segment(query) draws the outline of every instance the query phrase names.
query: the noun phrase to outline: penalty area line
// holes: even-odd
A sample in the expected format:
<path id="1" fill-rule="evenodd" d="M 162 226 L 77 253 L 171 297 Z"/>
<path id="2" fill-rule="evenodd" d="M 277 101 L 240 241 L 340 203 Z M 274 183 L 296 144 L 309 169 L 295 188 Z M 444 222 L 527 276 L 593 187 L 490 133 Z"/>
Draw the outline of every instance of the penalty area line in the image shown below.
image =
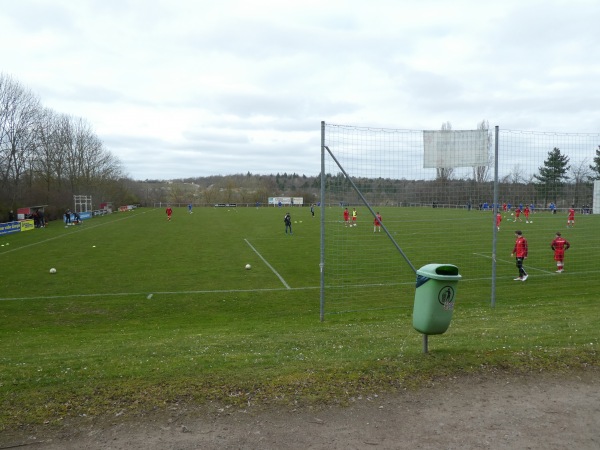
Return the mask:
<path id="1" fill-rule="evenodd" d="M 287 289 L 291 289 L 290 287 L 280 274 L 272 267 L 269 263 L 252 245 L 247 239 L 244 239 L 244 240 L 256 254 L 271 270 L 279 279 Z"/>

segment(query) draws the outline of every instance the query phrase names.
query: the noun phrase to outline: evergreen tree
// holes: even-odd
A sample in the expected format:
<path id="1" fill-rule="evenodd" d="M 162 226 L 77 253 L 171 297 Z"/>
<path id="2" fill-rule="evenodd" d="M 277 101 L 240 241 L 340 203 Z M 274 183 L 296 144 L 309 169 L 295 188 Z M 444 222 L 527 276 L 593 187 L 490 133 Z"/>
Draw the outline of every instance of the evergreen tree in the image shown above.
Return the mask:
<path id="1" fill-rule="evenodd" d="M 552 151 L 548 153 L 548 157 L 544 162 L 544 166 L 538 168 L 539 174 L 534 175 L 534 178 L 539 181 L 536 184 L 538 191 L 544 198 L 546 204 L 550 201 L 557 203 L 558 196 L 564 185 L 564 180 L 568 180 L 567 172 L 570 168 L 569 163 L 569 157 L 561 153 L 559 148 L 555 147 Z"/>
<path id="2" fill-rule="evenodd" d="M 597 150 L 595 151 L 596 155 L 593 160 L 594 164 L 589 166 L 590 169 L 594 172 L 593 175 L 589 178 L 592 180 L 600 180 L 600 145 L 599 145 Z"/>

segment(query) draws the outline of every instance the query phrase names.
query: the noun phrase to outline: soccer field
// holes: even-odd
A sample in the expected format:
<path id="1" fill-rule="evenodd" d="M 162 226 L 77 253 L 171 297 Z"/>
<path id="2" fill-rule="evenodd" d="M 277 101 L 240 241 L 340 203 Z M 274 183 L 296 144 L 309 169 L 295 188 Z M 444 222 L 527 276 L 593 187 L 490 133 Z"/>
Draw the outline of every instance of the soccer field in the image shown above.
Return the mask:
<path id="1" fill-rule="evenodd" d="M 186 208 L 176 208 L 170 223 L 162 209 L 139 209 L 98 218 L 67 228 L 53 221 L 49 228 L 0 237 L 0 265 L 2 273 L 0 347 L 0 426 L 58 420 L 71 415 L 111 414 L 123 410 L 133 413 L 177 401 L 266 402 L 340 401 L 363 390 L 396 388 L 449 372 L 559 370 L 597 365 L 600 331 L 598 216 L 578 217 L 577 228 L 568 232 L 572 247 L 567 254 L 567 273 L 555 275 L 549 241 L 555 231 L 564 229 L 564 217 L 539 214 L 533 224 L 519 225 L 529 239 L 531 255 L 527 263 L 531 277 L 525 284 L 512 281 L 517 272 L 511 255 L 514 223 L 504 222 L 498 235 L 496 308 L 490 308 L 491 279 L 492 219 L 488 212 L 423 208 L 381 208 L 384 223 L 416 267 L 433 262 L 457 264 L 463 277 L 458 285 L 455 311 L 449 331 L 430 340 L 430 355 L 423 355 L 421 337 L 411 326 L 416 277 L 386 236 L 373 233 L 372 219 L 362 210 L 357 228 L 344 229 L 340 207 L 325 209 L 326 231 L 338 230 L 344 246 L 327 243 L 351 264 L 326 287 L 325 321 L 320 322 L 320 208 L 313 219 L 308 208 L 291 208 L 293 235 L 284 234 L 283 214 L 289 210 L 274 208 L 197 208 L 189 215 Z"/>
<path id="2" fill-rule="evenodd" d="M 599 217 L 590 215 L 578 216 L 576 228 L 566 228 L 566 215 L 542 212 L 531 215 L 531 221 L 516 221 L 513 215 L 505 212 L 496 239 L 496 281 L 495 302 L 506 306 L 525 301 L 552 301 L 564 295 L 577 296 L 593 294 L 598 278 L 600 251 Z M 457 266 L 462 277 L 459 287 L 458 302 L 477 305 L 491 305 L 492 295 L 491 289 L 494 217 L 492 213 L 466 209 L 402 208 L 375 208 L 382 214 L 385 227 L 415 269 L 431 263 L 452 264 Z M 383 232 L 374 232 L 372 215 L 364 206 L 357 227 L 344 227 L 341 208 L 328 208 L 326 212 L 327 257 L 328 283 L 329 311 L 336 308 L 360 309 L 369 306 L 409 304 L 414 296 L 415 272 Z M 519 276 L 511 253 L 514 247 L 516 230 L 522 230 L 529 243 L 529 256 L 524 264 L 530 278 L 525 283 L 515 285 L 514 278 Z M 557 274 L 550 243 L 558 230 L 570 241 L 572 247 L 566 252 L 564 274 Z"/>

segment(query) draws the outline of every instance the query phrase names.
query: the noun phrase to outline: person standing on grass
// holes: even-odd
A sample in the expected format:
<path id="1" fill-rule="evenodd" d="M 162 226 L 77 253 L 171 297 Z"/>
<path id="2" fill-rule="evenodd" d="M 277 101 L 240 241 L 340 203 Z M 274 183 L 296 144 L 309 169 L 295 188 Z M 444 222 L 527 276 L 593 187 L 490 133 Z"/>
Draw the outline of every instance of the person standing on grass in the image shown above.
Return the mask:
<path id="1" fill-rule="evenodd" d="M 570 248 L 570 244 L 567 240 L 562 237 L 560 232 L 557 232 L 554 239 L 551 244 L 551 247 L 554 252 L 554 259 L 556 262 L 557 268 L 556 272 L 561 274 L 564 270 L 564 255 L 566 250 Z"/>
<path id="2" fill-rule="evenodd" d="M 524 211 L 523 209 L 524 216 L 525 214 L 526 223 L 529 223 L 529 219 L 530 211 L 529 206 L 525 206 Z"/>
<path id="3" fill-rule="evenodd" d="M 167 221 L 171 221 L 172 212 L 173 212 L 171 207 L 169 206 L 168 205 L 165 211 L 167 215 Z"/>
<path id="4" fill-rule="evenodd" d="M 343 213 L 344 222 L 345 226 L 348 226 L 349 224 L 349 212 L 347 207 L 346 207 Z"/>
<path id="5" fill-rule="evenodd" d="M 357 226 L 357 213 L 356 208 L 353 208 L 352 215 L 352 226 Z"/>
<path id="6" fill-rule="evenodd" d="M 567 227 L 574 227 L 575 219 L 574 220 L 575 212 L 574 205 L 572 205 L 568 212 Z"/>
<path id="7" fill-rule="evenodd" d="M 287 234 L 289 228 L 289 234 L 294 234 L 292 233 L 292 229 L 291 218 L 290 213 L 286 213 L 286 214 L 284 217 L 285 229 L 285 233 Z"/>
<path id="8" fill-rule="evenodd" d="M 382 218 L 379 212 L 377 212 L 375 217 L 374 220 L 374 233 L 377 231 L 381 232 L 381 224 Z"/>
<path id="9" fill-rule="evenodd" d="M 524 281 L 528 278 L 528 274 L 526 272 L 523 267 L 523 261 L 527 258 L 528 254 L 528 245 L 527 240 L 522 236 L 522 231 L 518 230 L 515 233 L 516 240 L 515 244 L 511 257 L 513 256 L 516 257 L 516 265 L 518 269 L 519 276 L 513 280 L 517 281 Z"/>
<path id="10" fill-rule="evenodd" d="M 500 224 L 502 220 L 502 215 L 499 211 L 496 216 L 496 227 L 498 232 L 500 229 Z"/>

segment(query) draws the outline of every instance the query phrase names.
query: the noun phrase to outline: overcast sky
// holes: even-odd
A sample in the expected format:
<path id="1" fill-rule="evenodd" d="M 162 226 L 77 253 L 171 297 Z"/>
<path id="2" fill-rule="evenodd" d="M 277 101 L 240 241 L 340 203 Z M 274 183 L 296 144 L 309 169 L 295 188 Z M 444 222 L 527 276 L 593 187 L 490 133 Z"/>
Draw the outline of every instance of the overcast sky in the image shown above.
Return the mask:
<path id="1" fill-rule="evenodd" d="M 454 130 L 475 128 L 483 119 L 504 129 L 595 133 L 600 132 L 600 0 L 539 1 L 529 0 L 476 1 L 458 0 L 344 0 L 0 0 L 0 70 L 39 96 L 44 107 L 87 120 L 108 149 L 122 162 L 125 173 L 135 179 L 164 179 L 241 173 L 268 174 L 281 172 L 317 175 L 320 170 L 320 122 L 413 130 L 436 130 L 449 121 Z"/>

